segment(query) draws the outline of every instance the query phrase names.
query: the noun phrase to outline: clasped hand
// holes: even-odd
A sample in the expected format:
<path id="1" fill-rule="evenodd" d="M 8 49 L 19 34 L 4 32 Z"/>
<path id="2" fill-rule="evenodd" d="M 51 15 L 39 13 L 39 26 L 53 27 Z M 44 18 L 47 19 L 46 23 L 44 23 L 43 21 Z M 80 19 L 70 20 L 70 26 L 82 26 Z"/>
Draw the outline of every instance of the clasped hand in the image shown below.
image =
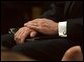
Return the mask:
<path id="1" fill-rule="evenodd" d="M 28 21 L 28 22 L 24 24 L 24 26 L 19 29 L 14 35 L 14 39 L 18 45 L 18 42 L 20 44 L 25 42 L 23 41 L 27 38 L 26 37 L 30 36 L 31 37 L 35 37 L 37 34 L 39 32 L 46 35 L 53 35 L 57 33 L 58 29 L 58 23 L 57 23 L 52 20 L 44 18 L 38 18 L 31 21 Z"/>

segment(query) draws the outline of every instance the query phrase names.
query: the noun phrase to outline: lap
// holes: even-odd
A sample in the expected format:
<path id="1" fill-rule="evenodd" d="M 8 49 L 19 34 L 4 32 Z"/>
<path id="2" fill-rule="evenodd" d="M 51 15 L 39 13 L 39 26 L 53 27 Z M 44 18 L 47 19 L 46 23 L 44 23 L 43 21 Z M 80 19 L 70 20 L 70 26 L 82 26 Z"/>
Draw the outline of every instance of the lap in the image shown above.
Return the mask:
<path id="1" fill-rule="evenodd" d="M 68 40 L 66 39 L 58 38 L 60 39 L 47 39 L 49 40 L 45 39 L 37 40 L 32 41 L 30 40 L 22 44 L 18 45 L 14 44 L 16 43 L 11 43 L 14 42 L 13 36 L 7 35 L 3 36 L 2 37 L 2 43 L 8 44 L 8 46 L 11 45 L 10 47 L 13 46 L 12 49 L 13 51 L 23 53 L 23 54 L 31 57 L 35 59 L 42 60 L 61 60 L 62 57 L 65 51 L 71 46 Z M 4 39 L 5 38 L 7 39 Z"/>
<path id="2" fill-rule="evenodd" d="M 32 42 L 24 42 L 26 43 L 19 45 L 17 45 L 11 49 L 13 49 L 13 51 L 20 52 L 35 59 L 42 60 L 61 60 L 62 56 L 63 56 L 65 51 L 70 47 L 70 43 L 65 39 L 54 39 L 52 40 L 39 40 L 41 41 L 37 40 Z"/>
<path id="3" fill-rule="evenodd" d="M 15 46 L 15 42 L 13 38 L 14 38 L 12 34 L 4 34 L 6 35 L 1 35 L 1 45 L 8 48 L 13 48 L 11 47 Z"/>

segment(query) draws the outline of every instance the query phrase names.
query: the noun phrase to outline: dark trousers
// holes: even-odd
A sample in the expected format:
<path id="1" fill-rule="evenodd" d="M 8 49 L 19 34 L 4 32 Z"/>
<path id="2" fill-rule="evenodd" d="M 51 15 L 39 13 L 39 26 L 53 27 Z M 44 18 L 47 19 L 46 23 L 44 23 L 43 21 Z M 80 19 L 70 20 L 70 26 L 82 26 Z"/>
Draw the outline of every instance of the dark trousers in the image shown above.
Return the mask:
<path id="1" fill-rule="evenodd" d="M 66 50 L 70 48 L 70 47 L 74 45 L 70 43 L 72 42 L 71 41 L 63 38 L 53 39 L 48 39 L 34 40 L 35 41 L 28 40 L 24 43 L 22 44 L 16 45 L 14 39 L 13 40 L 13 35 L 8 34 L 6 35 L 1 36 L 1 43 L 4 47 L 8 47 L 10 50 L 21 53 L 22 54 L 26 55 L 31 58 L 39 60 L 57 60 L 55 61 L 59 60 L 59 62 L 62 58 Z"/>

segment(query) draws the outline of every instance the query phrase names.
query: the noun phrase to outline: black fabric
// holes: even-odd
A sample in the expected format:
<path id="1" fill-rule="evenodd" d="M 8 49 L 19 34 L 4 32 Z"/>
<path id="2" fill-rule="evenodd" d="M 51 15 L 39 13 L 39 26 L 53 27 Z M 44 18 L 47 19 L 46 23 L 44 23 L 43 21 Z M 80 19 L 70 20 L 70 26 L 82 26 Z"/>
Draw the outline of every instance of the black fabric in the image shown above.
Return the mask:
<path id="1" fill-rule="evenodd" d="M 76 41 L 81 42 L 79 41 L 83 41 L 83 18 L 78 18 L 74 19 L 68 19 L 67 26 L 67 31 L 68 39 L 74 40 L 74 43 Z"/>
<path id="2" fill-rule="evenodd" d="M 83 18 L 77 18 L 75 19 L 68 19 L 67 26 L 67 33 L 68 37 L 67 38 L 73 42 L 71 43 L 76 45 L 77 44 L 81 46 L 82 51 L 83 53 Z"/>
<path id="3" fill-rule="evenodd" d="M 2 41 L 1 41 L 3 46 L 6 47 L 8 47 L 10 50 L 21 53 L 31 58 L 33 58 L 39 60 L 53 60 L 60 61 L 62 58 L 67 49 L 68 49 L 72 46 L 73 46 L 71 43 L 71 41 L 63 38 L 54 39 L 50 39 L 46 40 L 47 39 L 42 40 L 44 39 L 38 40 L 33 40 L 35 41 L 28 40 L 24 42 L 26 43 L 16 45 L 14 40 L 13 37 L 13 36 L 6 34 L 8 35 L 3 35 L 2 37 Z"/>
<path id="4" fill-rule="evenodd" d="M 57 22 L 62 21 L 63 21 L 64 17 L 64 8 L 65 2 L 62 1 L 61 3 L 59 2 L 54 2 L 50 5 L 47 6 L 51 6 L 38 18 L 46 18 L 51 19 Z M 46 8 L 47 8 L 47 7 L 46 6 Z"/>
<path id="5" fill-rule="evenodd" d="M 1 45 L 7 48 L 11 49 L 12 47 L 16 45 L 15 41 L 13 40 L 14 38 L 13 34 L 4 34 L 6 35 L 2 35 L 1 38 Z"/>
<path id="6" fill-rule="evenodd" d="M 82 17 L 83 15 L 83 1 L 63 1 L 59 2 L 55 2 L 51 4 L 50 8 L 43 13 L 40 17 L 45 18 L 51 19 L 57 22 L 62 21 L 69 19 Z M 47 7 L 46 6 L 46 8 L 47 8 Z"/>

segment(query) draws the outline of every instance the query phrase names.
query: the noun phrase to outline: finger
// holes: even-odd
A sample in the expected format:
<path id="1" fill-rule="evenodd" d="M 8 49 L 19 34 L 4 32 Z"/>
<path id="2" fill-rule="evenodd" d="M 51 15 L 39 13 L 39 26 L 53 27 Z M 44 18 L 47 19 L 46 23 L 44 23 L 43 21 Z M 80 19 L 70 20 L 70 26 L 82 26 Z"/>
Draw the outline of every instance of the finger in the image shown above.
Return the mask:
<path id="1" fill-rule="evenodd" d="M 22 43 L 21 39 L 23 39 L 21 37 L 22 33 L 25 33 L 23 32 L 21 32 L 20 35 L 19 35 L 15 38 L 16 40 L 17 45 L 18 44 Z"/>
<path id="2" fill-rule="evenodd" d="M 19 39 L 20 37 L 20 43 L 23 43 L 25 39 L 30 33 L 31 30 L 29 28 L 25 27 L 24 28 L 22 34 L 21 32 Z"/>
<path id="3" fill-rule="evenodd" d="M 17 43 L 23 43 L 25 41 L 21 40 L 25 38 L 23 36 L 25 32 L 25 31 L 22 31 L 18 37 L 18 39 Z"/>
<path id="4" fill-rule="evenodd" d="M 21 38 L 20 44 L 21 43 L 23 43 L 26 38 L 28 34 L 25 32 L 24 32 Z"/>
<path id="5" fill-rule="evenodd" d="M 22 38 L 21 37 L 24 32 L 24 28 L 20 28 L 22 29 L 18 31 L 20 31 L 18 34 L 18 38 Z"/>
<path id="6" fill-rule="evenodd" d="M 15 38 L 18 34 L 20 30 L 20 28 L 14 35 Z"/>
<path id="7" fill-rule="evenodd" d="M 24 26 L 26 27 L 28 24 L 29 23 L 25 23 Z"/>
<path id="8" fill-rule="evenodd" d="M 30 21 L 26 23 L 23 25 L 26 26 L 33 23 L 33 21 Z"/>
<path id="9" fill-rule="evenodd" d="M 32 31 L 30 34 L 30 37 L 35 37 L 37 33 L 36 31 Z"/>
<path id="10" fill-rule="evenodd" d="M 23 29 L 23 27 L 19 29 L 15 34 L 16 37 L 19 33 L 20 35 L 20 33 Z"/>
<path id="11" fill-rule="evenodd" d="M 24 34 L 25 33 L 31 30 L 27 29 L 29 28 L 24 27 L 21 32 L 19 36 L 19 38 L 22 38 Z"/>
<path id="12" fill-rule="evenodd" d="M 24 27 L 20 29 L 19 30 L 16 34 L 15 38 L 14 38 L 17 44 L 18 43 L 22 43 L 24 41 L 20 40 L 24 38 L 23 36 L 26 30 L 25 29 L 27 28 Z"/>
<path id="13" fill-rule="evenodd" d="M 25 42 L 23 41 L 25 40 L 27 36 L 29 36 L 31 31 L 30 30 L 26 31 L 25 29 L 24 33 L 21 38 L 21 42 Z"/>
<path id="14" fill-rule="evenodd" d="M 16 37 L 17 39 L 18 37 L 22 31 L 22 28 L 20 28 L 14 35 L 14 40 L 17 41 Z"/>
<path id="15" fill-rule="evenodd" d="M 28 28 L 33 29 L 37 31 L 41 31 L 41 27 L 39 26 L 34 26 L 28 25 Z"/>
<path id="16" fill-rule="evenodd" d="M 26 27 L 29 25 L 33 25 L 38 26 L 38 22 L 36 21 L 31 21 L 29 22 L 24 24 L 25 28 Z"/>

